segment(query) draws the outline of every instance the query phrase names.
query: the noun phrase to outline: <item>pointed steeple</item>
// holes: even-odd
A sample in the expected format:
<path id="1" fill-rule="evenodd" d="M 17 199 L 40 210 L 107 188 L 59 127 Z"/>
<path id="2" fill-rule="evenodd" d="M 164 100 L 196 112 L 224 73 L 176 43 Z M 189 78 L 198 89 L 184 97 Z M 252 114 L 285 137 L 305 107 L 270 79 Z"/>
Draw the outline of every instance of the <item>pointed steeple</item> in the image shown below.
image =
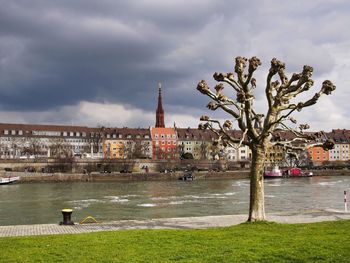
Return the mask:
<path id="1" fill-rule="evenodd" d="M 165 127 L 164 120 L 164 112 L 162 104 L 161 84 L 159 81 L 158 86 L 159 91 L 158 100 L 158 104 L 156 112 L 156 123 L 155 127 Z"/>

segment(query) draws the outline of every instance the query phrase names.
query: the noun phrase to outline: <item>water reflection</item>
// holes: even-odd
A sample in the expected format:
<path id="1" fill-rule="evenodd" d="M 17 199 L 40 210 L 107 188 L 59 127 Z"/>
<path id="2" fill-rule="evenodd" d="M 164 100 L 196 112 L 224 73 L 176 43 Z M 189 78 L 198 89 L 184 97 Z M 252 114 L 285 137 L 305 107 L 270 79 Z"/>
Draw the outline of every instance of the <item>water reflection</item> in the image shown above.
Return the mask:
<path id="1" fill-rule="evenodd" d="M 175 181 L 157 182 L 123 182 L 69 183 L 50 183 L 5 185 L 0 187 L 0 225 L 47 223 L 58 223 L 61 219 L 60 210 L 64 208 L 74 208 L 73 219 L 76 223 L 90 214 L 101 221 L 107 221 L 125 219 L 136 219 L 170 217 L 198 216 L 234 214 L 246 214 L 249 206 L 249 180 L 245 179 L 238 180 L 201 180 L 190 182 Z M 344 177 L 315 177 L 311 178 L 297 178 L 265 180 L 266 212 L 298 211 L 308 209 L 343 209 L 343 191 L 350 189 L 350 178 Z"/>

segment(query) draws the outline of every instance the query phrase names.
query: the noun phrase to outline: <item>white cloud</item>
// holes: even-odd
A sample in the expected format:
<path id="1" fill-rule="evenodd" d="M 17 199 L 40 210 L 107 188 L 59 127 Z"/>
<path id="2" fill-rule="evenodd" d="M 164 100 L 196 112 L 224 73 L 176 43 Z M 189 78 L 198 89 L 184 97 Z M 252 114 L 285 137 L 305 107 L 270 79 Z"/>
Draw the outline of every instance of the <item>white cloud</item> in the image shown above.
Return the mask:
<path id="1" fill-rule="evenodd" d="M 0 118 L 2 122 L 15 123 L 26 123 L 49 124 L 54 124 L 63 123 L 69 125 L 84 125 L 92 127 L 100 126 L 119 127 L 147 127 L 151 125 L 155 122 L 155 117 L 154 113 L 146 112 L 137 108 L 132 108 L 126 105 L 117 104 L 99 103 L 84 101 L 72 106 L 64 106 L 54 110 L 44 111 L 29 111 L 25 112 L 11 111 L 0 111 Z"/>

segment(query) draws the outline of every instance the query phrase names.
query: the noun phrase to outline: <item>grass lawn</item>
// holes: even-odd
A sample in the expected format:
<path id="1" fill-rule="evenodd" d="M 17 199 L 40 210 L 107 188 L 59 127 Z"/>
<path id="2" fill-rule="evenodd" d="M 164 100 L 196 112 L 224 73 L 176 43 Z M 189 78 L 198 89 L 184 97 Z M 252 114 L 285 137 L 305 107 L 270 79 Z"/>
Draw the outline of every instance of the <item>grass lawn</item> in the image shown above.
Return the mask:
<path id="1" fill-rule="evenodd" d="M 0 238 L 0 262 L 270 262 L 350 262 L 350 220 L 342 221 L 290 225 L 271 223 L 247 223 L 230 227 L 201 230 L 129 230 L 83 234 L 37 236 Z"/>

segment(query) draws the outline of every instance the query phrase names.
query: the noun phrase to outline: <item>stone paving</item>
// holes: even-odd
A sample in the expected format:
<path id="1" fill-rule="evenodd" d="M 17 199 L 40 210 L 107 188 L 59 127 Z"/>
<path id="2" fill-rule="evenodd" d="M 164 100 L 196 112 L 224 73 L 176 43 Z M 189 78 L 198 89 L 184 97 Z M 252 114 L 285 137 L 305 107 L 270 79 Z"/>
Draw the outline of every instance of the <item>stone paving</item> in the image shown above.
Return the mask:
<path id="1" fill-rule="evenodd" d="M 224 215 L 222 216 L 188 217 L 180 218 L 168 218 L 144 220 L 125 220 L 102 223 L 66 225 L 50 224 L 26 225 L 6 226 L 0 226 L 0 237 L 26 236 L 37 235 L 67 234 L 85 233 L 103 231 L 112 231 L 126 229 L 198 229 L 214 227 L 222 227 L 240 224 L 247 220 L 247 215 Z M 350 213 L 333 210 L 315 210 L 311 211 L 305 211 L 301 213 L 282 213 L 268 214 L 266 220 L 279 223 L 308 223 L 324 221 L 345 220 L 350 220 Z"/>

